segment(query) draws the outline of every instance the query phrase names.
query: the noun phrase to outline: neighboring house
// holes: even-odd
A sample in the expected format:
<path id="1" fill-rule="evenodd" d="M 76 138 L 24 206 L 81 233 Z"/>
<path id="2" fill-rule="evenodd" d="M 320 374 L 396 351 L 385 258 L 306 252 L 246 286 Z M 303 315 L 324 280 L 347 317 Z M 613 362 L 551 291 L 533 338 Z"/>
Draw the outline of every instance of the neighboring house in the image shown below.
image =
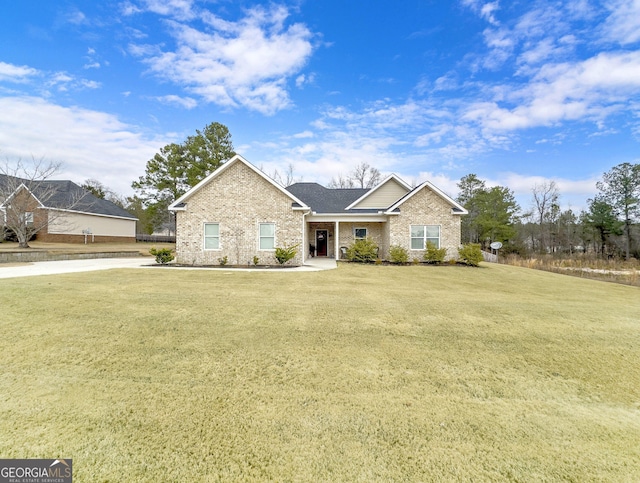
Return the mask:
<path id="1" fill-rule="evenodd" d="M 176 261 L 183 264 L 198 265 L 217 265 L 225 256 L 230 264 L 251 264 L 254 256 L 267 265 L 275 263 L 275 248 L 296 245 L 300 248 L 292 264 L 302 264 L 311 256 L 341 258 L 345 248 L 358 238 L 371 238 L 379 247 L 379 258 L 388 259 L 390 246 L 399 245 L 409 250 L 410 258 L 422 258 L 427 242 L 446 248 L 449 257 L 456 257 L 460 242 L 460 216 L 467 213 L 463 207 L 427 181 L 412 189 L 409 185 L 393 174 L 372 189 L 328 189 L 316 183 L 297 183 L 285 188 L 237 154 L 168 207 L 176 213 Z"/>
<path id="2" fill-rule="evenodd" d="M 71 181 L 61 181 L 47 180 L 31 183 L 32 191 L 27 188 L 30 182 L 16 178 L 11 178 L 5 175 L 0 175 L 0 193 L 7 192 L 7 187 L 17 187 L 4 200 L 0 198 L 0 223 L 6 223 L 6 218 L 11 211 L 9 207 L 12 201 L 29 196 L 29 210 L 25 214 L 27 222 L 34 223 L 38 226 L 45 225 L 36 235 L 38 241 L 82 243 L 103 242 L 136 242 L 136 218 L 119 206 L 107 200 L 98 198 Z"/>

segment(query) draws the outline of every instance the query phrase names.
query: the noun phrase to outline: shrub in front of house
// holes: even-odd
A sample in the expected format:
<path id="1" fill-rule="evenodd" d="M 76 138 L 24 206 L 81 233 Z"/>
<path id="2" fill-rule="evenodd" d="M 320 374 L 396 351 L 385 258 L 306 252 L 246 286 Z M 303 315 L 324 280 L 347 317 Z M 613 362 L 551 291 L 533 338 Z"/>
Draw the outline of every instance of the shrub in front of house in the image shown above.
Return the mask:
<path id="1" fill-rule="evenodd" d="M 438 264 L 444 262 L 446 255 L 446 248 L 438 248 L 433 242 L 428 242 L 426 250 L 423 258 L 427 263 Z"/>
<path id="2" fill-rule="evenodd" d="M 355 240 L 347 249 L 346 254 L 348 261 L 368 263 L 375 262 L 378 257 L 378 245 L 369 238 Z"/>
<path id="3" fill-rule="evenodd" d="M 408 263 L 409 259 L 409 254 L 407 249 L 399 245 L 394 245 L 389 248 L 390 262 L 398 264 L 404 264 Z"/>
<path id="4" fill-rule="evenodd" d="M 150 254 L 154 256 L 157 263 L 162 264 L 166 264 L 170 262 L 174 259 L 174 255 L 172 254 L 172 250 L 168 248 L 157 249 L 154 247 L 149 250 Z"/>
<path id="5" fill-rule="evenodd" d="M 463 263 L 472 266 L 479 266 L 479 263 L 483 261 L 483 255 L 481 249 L 480 244 L 466 244 L 458 250 L 459 254 L 459 260 Z"/>
<path id="6" fill-rule="evenodd" d="M 290 260 L 294 258 L 297 253 L 297 248 L 298 244 L 290 247 L 277 247 L 275 250 L 275 257 L 280 264 L 283 265 Z"/>

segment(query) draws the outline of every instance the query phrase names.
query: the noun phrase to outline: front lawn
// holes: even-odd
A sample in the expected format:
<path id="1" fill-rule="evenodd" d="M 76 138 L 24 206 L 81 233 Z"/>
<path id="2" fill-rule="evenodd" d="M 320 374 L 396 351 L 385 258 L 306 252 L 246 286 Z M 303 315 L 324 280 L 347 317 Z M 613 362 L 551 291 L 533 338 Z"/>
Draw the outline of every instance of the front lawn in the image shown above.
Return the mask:
<path id="1" fill-rule="evenodd" d="M 558 481 L 640 481 L 640 289 L 502 265 L 485 265 L 481 268 L 364 266 L 348 264 L 327 272 L 256 272 L 161 269 L 124 270 L 0 280 L 1 338 L 0 379 L 0 455 L 4 458 L 73 458 L 75 481 Z"/>

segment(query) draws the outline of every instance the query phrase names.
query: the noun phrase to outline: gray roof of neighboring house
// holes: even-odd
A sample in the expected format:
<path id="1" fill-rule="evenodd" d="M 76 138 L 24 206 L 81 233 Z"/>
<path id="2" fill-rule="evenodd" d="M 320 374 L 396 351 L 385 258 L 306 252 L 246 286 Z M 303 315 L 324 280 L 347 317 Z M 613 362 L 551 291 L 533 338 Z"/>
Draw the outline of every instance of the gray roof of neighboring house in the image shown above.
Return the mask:
<path id="1" fill-rule="evenodd" d="M 12 178 L 13 185 L 17 185 L 16 180 L 25 184 L 45 207 L 50 208 L 65 209 L 73 211 L 100 215 L 134 219 L 138 219 L 124 209 L 110 201 L 96 197 L 71 181 L 60 181 L 50 180 L 30 182 L 19 178 Z M 0 192 L 6 189 L 10 181 L 8 176 L 0 174 Z"/>
<path id="2" fill-rule="evenodd" d="M 364 195 L 369 189 L 350 188 L 342 189 L 333 189 L 327 188 L 317 183 L 307 182 L 293 184 L 286 188 L 291 193 L 297 198 L 309 206 L 315 213 L 338 213 L 345 212 L 345 208 Z M 360 210 L 350 210 L 346 211 L 359 213 L 370 212 L 376 212 L 380 210 Z"/>

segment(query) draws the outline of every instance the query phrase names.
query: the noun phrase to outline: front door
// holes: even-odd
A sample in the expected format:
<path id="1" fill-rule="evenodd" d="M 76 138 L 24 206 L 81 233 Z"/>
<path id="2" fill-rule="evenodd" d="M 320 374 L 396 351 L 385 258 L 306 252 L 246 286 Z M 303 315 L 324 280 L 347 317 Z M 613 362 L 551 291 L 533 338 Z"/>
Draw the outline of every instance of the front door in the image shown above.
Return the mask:
<path id="1" fill-rule="evenodd" d="M 327 256 L 327 246 L 328 230 L 316 230 L 316 256 Z"/>

